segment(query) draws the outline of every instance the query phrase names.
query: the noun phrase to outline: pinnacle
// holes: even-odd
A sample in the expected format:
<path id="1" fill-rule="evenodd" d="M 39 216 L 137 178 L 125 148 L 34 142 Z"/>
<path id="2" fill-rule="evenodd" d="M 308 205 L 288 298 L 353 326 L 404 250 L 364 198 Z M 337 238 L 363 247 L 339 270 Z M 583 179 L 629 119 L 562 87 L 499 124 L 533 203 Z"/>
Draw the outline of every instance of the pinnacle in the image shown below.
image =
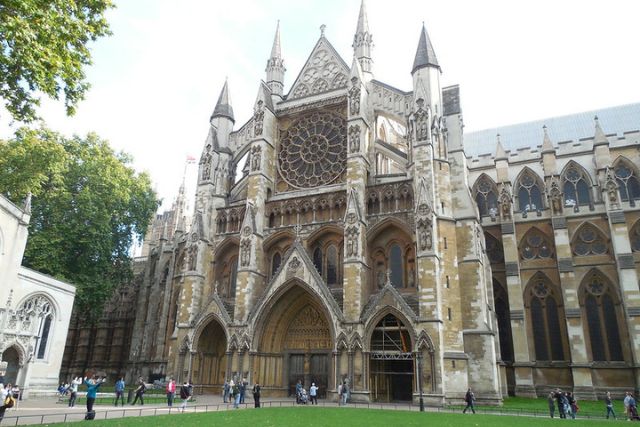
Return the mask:
<path id="1" fill-rule="evenodd" d="M 507 155 L 505 150 L 501 142 L 500 138 L 500 134 L 496 134 L 497 142 L 497 146 L 496 151 L 495 160 L 506 159 L 507 159 Z"/>
<path id="2" fill-rule="evenodd" d="M 279 21 L 278 19 L 277 24 L 276 32 L 275 34 L 272 48 L 271 53 L 271 58 L 281 58 L 281 51 L 280 30 Z"/>
<path id="3" fill-rule="evenodd" d="M 418 69 L 428 66 L 435 67 L 439 69 L 440 67 L 437 60 L 434 49 L 432 45 L 429 37 L 427 33 L 426 28 L 423 24 L 418 46 L 415 57 L 413 65 L 412 72 L 413 73 Z"/>
<path id="4" fill-rule="evenodd" d="M 356 34 L 360 33 L 364 34 L 369 32 L 368 20 L 366 12 L 366 5 L 365 0 L 362 0 L 359 13 L 358 21 L 357 25 Z"/>
<path id="5" fill-rule="evenodd" d="M 608 139 L 605 134 L 600 125 L 599 120 L 597 116 L 595 116 L 594 119 L 595 124 L 594 141 L 595 144 L 599 144 L 608 143 Z"/>
<path id="6" fill-rule="evenodd" d="M 542 150 L 543 154 L 545 152 L 554 151 L 554 147 L 549 136 L 547 127 L 545 124 L 543 127 L 544 136 L 543 139 Z"/>
<path id="7" fill-rule="evenodd" d="M 220 117 L 225 117 L 235 122 L 233 111 L 230 100 L 228 85 L 228 81 L 226 79 L 223 88 L 220 94 L 211 118 Z"/>

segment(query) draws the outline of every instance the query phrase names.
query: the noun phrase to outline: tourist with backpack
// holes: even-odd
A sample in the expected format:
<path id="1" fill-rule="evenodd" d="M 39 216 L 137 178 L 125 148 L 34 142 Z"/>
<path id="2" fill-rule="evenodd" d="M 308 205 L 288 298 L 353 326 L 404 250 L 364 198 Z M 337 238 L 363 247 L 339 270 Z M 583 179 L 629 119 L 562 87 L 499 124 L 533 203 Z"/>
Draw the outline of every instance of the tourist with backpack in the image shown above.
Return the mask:
<path id="1" fill-rule="evenodd" d="M 141 405 L 144 405 L 144 400 L 143 396 L 146 391 L 146 385 L 143 379 L 143 377 L 139 377 L 138 382 L 138 386 L 135 391 L 135 396 L 134 400 L 131 404 L 132 406 L 136 404 L 139 398 Z"/>
<path id="2" fill-rule="evenodd" d="M 185 381 L 183 385 L 181 386 L 180 391 L 180 397 L 182 400 L 181 408 L 182 412 L 184 412 L 187 406 L 187 402 L 191 399 L 192 395 L 192 389 L 188 381 Z"/>
<path id="3" fill-rule="evenodd" d="M 121 402 L 121 406 L 124 406 L 125 403 L 124 398 L 125 382 L 123 377 L 119 377 L 121 378 L 115 383 L 115 405 L 117 408 L 118 404 L 119 399 Z"/>

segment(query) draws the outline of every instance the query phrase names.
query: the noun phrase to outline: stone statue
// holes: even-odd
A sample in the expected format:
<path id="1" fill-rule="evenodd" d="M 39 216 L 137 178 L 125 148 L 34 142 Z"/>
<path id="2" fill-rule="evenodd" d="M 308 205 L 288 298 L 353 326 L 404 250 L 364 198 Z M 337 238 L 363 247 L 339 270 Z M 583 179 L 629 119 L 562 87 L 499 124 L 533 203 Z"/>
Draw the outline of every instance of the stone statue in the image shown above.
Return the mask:
<path id="1" fill-rule="evenodd" d="M 613 173 L 611 169 L 607 167 L 606 172 L 606 179 L 605 186 L 610 204 L 617 207 L 618 203 L 618 186 L 615 178 Z"/>
<path id="2" fill-rule="evenodd" d="M 196 268 L 197 263 L 198 249 L 197 245 L 193 244 L 195 245 L 190 246 L 188 253 L 187 266 L 187 270 L 190 271 L 194 271 Z"/>
<path id="3" fill-rule="evenodd" d="M 349 96 L 349 106 L 350 114 L 353 115 L 359 114 L 360 108 L 360 100 L 361 90 L 359 84 L 359 80 L 356 76 L 351 79 L 352 87 L 349 91 L 348 98 Z"/>
<path id="4" fill-rule="evenodd" d="M 261 146 L 255 146 L 252 148 L 251 157 L 251 170 L 254 171 L 258 171 L 260 170 L 261 160 Z"/>
<path id="5" fill-rule="evenodd" d="M 211 157 L 208 153 L 204 158 L 202 174 L 202 180 L 208 180 L 210 179 L 211 169 Z"/>
<path id="6" fill-rule="evenodd" d="M 358 257 L 358 237 L 359 233 L 357 227 L 353 226 L 348 229 L 347 235 L 347 257 Z"/>
<path id="7" fill-rule="evenodd" d="M 249 266 L 250 262 L 251 244 L 251 240 L 248 238 L 246 238 L 242 240 L 241 245 L 241 256 L 240 254 L 241 262 L 241 267 L 245 267 Z"/>
<path id="8" fill-rule="evenodd" d="M 507 183 L 503 183 L 502 188 L 500 193 L 500 197 L 501 215 L 503 220 L 510 219 L 511 215 L 511 211 L 512 197 L 509 191 Z"/>
<path id="9" fill-rule="evenodd" d="M 550 185 L 549 195 L 551 202 L 552 212 L 555 214 L 562 214 L 562 193 L 559 186 L 558 179 L 552 177 Z"/>
<path id="10" fill-rule="evenodd" d="M 433 246 L 432 227 L 431 221 L 427 218 L 423 218 L 418 221 L 418 228 L 419 244 L 420 250 L 431 250 Z"/>
<path id="11" fill-rule="evenodd" d="M 263 101 L 259 100 L 255 109 L 254 116 L 254 132 L 255 136 L 260 136 L 263 132 L 263 126 L 264 112 Z"/>
<path id="12" fill-rule="evenodd" d="M 360 128 L 357 124 L 349 127 L 349 150 L 352 154 L 360 151 Z"/>

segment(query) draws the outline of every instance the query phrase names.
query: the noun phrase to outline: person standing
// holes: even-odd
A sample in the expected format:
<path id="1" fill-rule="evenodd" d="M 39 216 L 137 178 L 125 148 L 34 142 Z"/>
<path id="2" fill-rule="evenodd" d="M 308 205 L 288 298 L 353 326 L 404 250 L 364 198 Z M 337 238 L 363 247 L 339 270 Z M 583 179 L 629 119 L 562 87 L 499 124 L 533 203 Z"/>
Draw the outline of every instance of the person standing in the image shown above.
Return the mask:
<path id="1" fill-rule="evenodd" d="M 338 386 L 338 403 L 340 407 L 342 404 L 342 391 L 343 385 L 341 382 Z"/>
<path id="2" fill-rule="evenodd" d="M 298 382 L 296 384 L 296 403 L 301 403 L 302 389 L 303 388 L 301 379 L 300 381 L 299 379 Z"/>
<path id="3" fill-rule="evenodd" d="M 98 389 L 106 380 L 104 377 L 101 379 L 94 375 L 90 380 L 87 376 L 84 379 L 84 383 L 87 387 L 86 399 L 87 415 L 93 412 L 93 408 L 96 398 Z"/>
<path id="4" fill-rule="evenodd" d="M 123 377 L 120 377 L 117 382 L 116 380 L 115 387 L 115 405 L 117 408 L 118 402 L 119 399 L 121 402 L 121 406 L 124 406 L 125 403 L 124 398 L 125 382 Z"/>
<path id="5" fill-rule="evenodd" d="M 1 400 L 0 405 L 0 423 L 3 419 L 6 411 L 10 406 L 7 405 L 7 397 L 9 397 L 11 392 L 11 384 L 7 384 L 6 386 L 0 383 L 0 396 Z"/>
<path id="6" fill-rule="evenodd" d="M 624 410 L 625 418 L 628 420 L 632 419 L 631 418 L 629 407 L 631 396 L 629 392 L 625 392 L 625 397 L 623 402 L 624 406 Z"/>
<path id="7" fill-rule="evenodd" d="M 465 398 L 466 406 L 463 411 L 464 414 L 469 409 L 471 409 L 472 413 L 475 414 L 475 410 L 474 406 L 475 396 L 470 387 L 468 390 L 465 395 Z"/>
<path id="8" fill-rule="evenodd" d="M 342 405 L 345 406 L 346 406 L 349 396 L 349 388 L 346 380 L 344 380 L 342 386 Z"/>
<path id="9" fill-rule="evenodd" d="M 234 402 L 234 406 L 233 404 L 234 409 L 238 409 L 239 407 L 241 395 L 240 394 L 240 387 L 238 383 L 234 383 L 232 390 Z"/>
<path id="10" fill-rule="evenodd" d="M 567 397 L 569 405 L 569 415 L 570 415 L 572 419 L 576 419 L 576 415 L 578 411 L 578 407 L 577 402 L 572 392 L 567 392 Z"/>
<path id="11" fill-rule="evenodd" d="M 557 404 L 559 416 L 561 419 L 566 418 L 566 415 L 564 405 L 564 396 L 561 390 L 559 389 L 558 388 L 554 394 L 557 402 Z"/>
<path id="12" fill-rule="evenodd" d="M 317 397 L 318 387 L 314 384 L 316 383 L 312 383 L 311 388 L 310 386 L 309 392 L 311 403 L 312 404 L 316 404 L 317 406 Z"/>
<path id="13" fill-rule="evenodd" d="M 548 396 L 548 404 L 550 416 L 552 418 L 554 418 L 555 410 L 555 397 L 554 392 L 550 392 Z"/>
<path id="14" fill-rule="evenodd" d="M 256 382 L 253 387 L 253 396 L 254 400 L 255 408 L 260 408 L 260 400 L 261 388 L 259 384 L 259 382 Z"/>
<path id="15" fill-rule="evenodd" d="M 139 398 L 141 406 L 142 405 L 144 405 L 144 399 L 143 397 L 146 390 L 146 385 L 144 381 L 142 376 L 140 376 L 138 380 L 138 385 L 136 389 L 135 390 L 135 396 L 134 400 L 131 404 L 132 406 L 136 404 Z"/>
<path id="16" fill-rule="evenodd" d="M 605 400 L 607 412 L 606 413 L 606 418 L 609 419 L 609 416 L 612 415 L 614 419 L 617 419 L 613 407 L 613 400 L 612 400 L 610 392 L 608 392 L 607 391 Z"/>
<path id="17" fill-rule="evenodd" d="M 191 389 L 190 384 L 186 381 L 185 381 L 180 390 L 180 397 L 182 400 L 181 408 L 182 412 L 184 412 L 187 406 L 187 402 L 191 399 Z"/>
<path id="18" fill-rule="evenodd" d="M 167 401 L 168 407 L 172 407 L 175 395 L 176 389 L 175 379 L 171 378 L 166 387 L 166 391 Z"/>
<path id="19" fill-rule="evenodd" d="M 82 384 L 82 379 L 79 377 L 75 377 L 72 381 L 70 387 L 70 394 L 69 398 L 68 407 L 74 407 L 77 398 L 78 386 Z"/>
<path id="20" fill-rule="evenodd" d="M 239 390 L 240 388 L 240 404 L 245 403 L 245 398 L 246 388 L 248 384 L 245 378 L 243 378 L 240 383 Z"/>
<path id="21" fill-rule="evenodd" d="M 228 403 L 230 391 L 230 385 L 227 379 L 226 378 L 223 387 L 223 403 Z"/>

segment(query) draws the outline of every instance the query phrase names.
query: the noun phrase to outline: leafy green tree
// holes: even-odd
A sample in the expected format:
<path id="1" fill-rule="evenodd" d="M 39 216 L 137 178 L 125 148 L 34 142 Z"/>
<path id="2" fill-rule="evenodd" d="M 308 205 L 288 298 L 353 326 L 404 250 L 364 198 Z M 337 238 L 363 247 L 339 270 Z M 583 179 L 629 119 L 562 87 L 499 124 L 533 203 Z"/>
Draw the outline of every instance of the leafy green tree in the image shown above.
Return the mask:
<path id="1" fill-rule="evenodd" d="M 111 33 L 104 13 L 114 6 L 110 0 L 1 0 L 0 5 L 0 97 L 4 100 L 5 106 L 15 120 L 28 122 L 37 118 L 36 107 L 41 103 L 37 93 L 42 93 L 57 100 L 63 93 L 67 114 L 73 115 L 77 105 L 84 97 L 89 85 L 85 80 L 84 66 L 91 64 L 91 54 L 87 44 Z"/>
<path id="2" fill-rule="evenodd" d="M 146 173 L 137 174 L 130 165 L 131 159 L 128 155 L 114 152 L 106 142 L 93 133 L 83 137 L 65 138 L 47 129 L 33 130 L 22 127 L 11 141 L 0 141 L 0 193 L 8 194 L 13 201 L 20 202 L 30 191 L 33 195 L 29 238 L 23 262 L 28 267 L 73 283 L 77 288 L 76 302 L 79 313 L 94 321 L 115 287 L 131 278 L 131 247 L 135 240 L 142 238 L 159 203 Z"/>

